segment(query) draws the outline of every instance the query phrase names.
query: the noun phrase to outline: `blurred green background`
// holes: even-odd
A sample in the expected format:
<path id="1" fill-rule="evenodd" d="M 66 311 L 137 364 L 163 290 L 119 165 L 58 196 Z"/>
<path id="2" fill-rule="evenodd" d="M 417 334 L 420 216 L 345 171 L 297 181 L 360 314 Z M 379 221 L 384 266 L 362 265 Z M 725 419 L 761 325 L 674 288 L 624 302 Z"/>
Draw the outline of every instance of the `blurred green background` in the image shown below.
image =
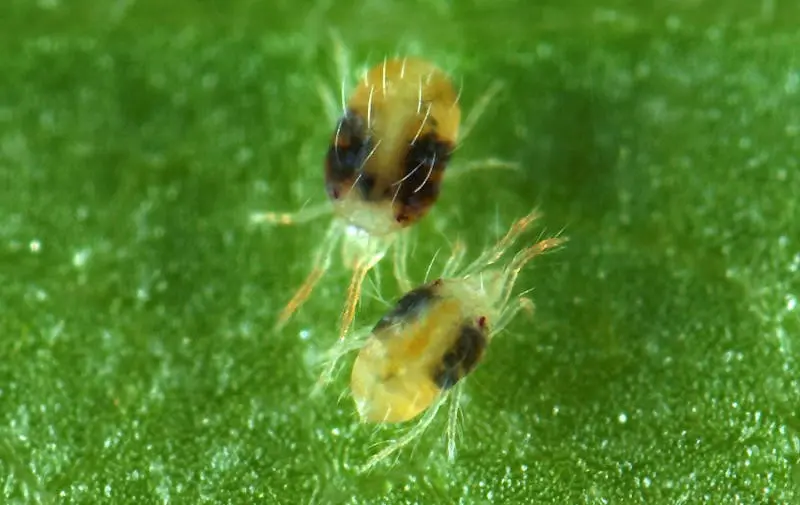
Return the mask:
<path id="1" fill-rule="evenodd" d="M 5 503 L 561 503 L 793 503 L 800 483 L 800 307 L 799 161 L 800 127 L 800 3 L 778 0 L 754 2 L 512 1 L 173 1 L 4 0 L 0 10 L 0 498 Z M 353 468 L 398 431 L 358 427 L 344 378 L 321 400 L 307 398 L 317 372 L 308 363 L 333 341 L 347 275 L 338 264 L 283 333 L 271 331 L 278 311 L 307 273 L 309 256 L 327 220 L 295 228 L 252 228 L 246 221 L 251 210 L 293 208 L 323 199 L 322 161 L 332 127 L 316 94 L 316 79 L 338 86 L 327 31 L 337 28 L 356 63 L 370 65 L 393 53 L 425 55 L 458 76 L 467 108 L 497 78 L 507 85 L 458 154 L 459 161 L 494 156 L 522 163 L 521 172 L 477 172 L 446 184 L 439 206 L 419 227 L 411 271 L 420 280 L 434 252 L 459 235 L 476 255 L 516 218 L 539 204 L 547 234 L 563 228 L 571 243 L 526 269 L 518 288 L 535 288 L 536 317 L 516 319 L 467 383 L 458 461 L 446 462 L 442 419 L 393 465 L 362 476 Z M 364 301 L 358 324 L 372 324 L 387 307 L 373 297 Z M 380 294 L 389 301 L 399 296 L 384 264 Z"/>

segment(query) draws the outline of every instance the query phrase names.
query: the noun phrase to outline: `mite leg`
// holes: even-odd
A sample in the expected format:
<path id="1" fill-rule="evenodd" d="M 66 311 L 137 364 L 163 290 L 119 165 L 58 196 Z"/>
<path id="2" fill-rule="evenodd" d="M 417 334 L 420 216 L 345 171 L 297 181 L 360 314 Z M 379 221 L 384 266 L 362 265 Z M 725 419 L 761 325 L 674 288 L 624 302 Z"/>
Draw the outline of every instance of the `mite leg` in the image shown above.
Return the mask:
<path id="1" fill-rule="evenodd" d="M 323 360 L 325 364 L 321 373 L 310 395 L 315 396 L 321 393 L 324 388 L 333 380 L 342 359 L 352 352 L 361 348 L 373 330 L 369 327 L 354 332 L 349 339 L 338 341 L 325 354 Z"/>
<path id="2" fill-rule="evenodd" d="M 525 297 L 521 297 L 510 302 L 502 312 L 499 318 L 492 326 L 491 333 L 493 337 L 503 331 L 508 324 L 513 320 L 520 311 L 525 311 L 530 316 L 532 316 L 535 309 L 534 304 L 531 299 Z"/>
<path id="3" fill-rule="evenodd" d="M 457 240 L 453 246 L 451 254 L 444 266 L 442 273 L 442 278 L 450 278 L 454 276 L 461 265 L 466 252 L 466 248 L 464 244 L 461 240 Z"/>
<path id="4" fill-rule="evenodd" d="M 452 391 L 449 399 L 450 403 L 446 434 L 447 440 L 447 456 L 449 462 L 454 462 L 456 454 L 456 446 L 459 435 L 459 420 L 461 412 L 460 406 L 463 389 L 463 382 L 459 382 Z"/>
<path id="5" fill-rule="evenodd" d="M 408 238 L 404 233 L 397 237 L 397 243 L 393 252 L 394 257 L 393 259 L 394 275 L 400 289 L 400 291 L 404 293 L 410 291 L 413 287 L 407 272 L 407 262 L 406 260 L 409 252 L 408 249 Z"/>
<path id="6" fill-rule="evenodd" d="M 558 237 L 553 237 L 538 241 L 537 243 L 517 253 L 504 272 L 505 277 L 503 290 L 501 299 L 503 304 L 507 303 L 511 296 L 512 290 L 520 271 L 524 266 L 528 262 L 535 257 L 564 243 L 567 239 Z"/>
<path id="7" fill-rule="evenodd" d="M 335 248 L 341 236 L 340 231 L 334 222 L 329 229 L 318 249 L 314 257 L 312 269 L 301 286 L 287 304 L 280 314 L 276 326 L 276 330 L 281 329 L 292 315 L 307 299 L 322 276 L 330 267 L 332 256 Z"/>
<path id="8" fill-rule="evenodd" d="M 504 160 L 493 157 L 464 163 L 457 163 L 451 168 L 447 169 L 447 175 L 448 179 L 454 179 L 462 176 L 467 173 L 477 170 L 482 170 L 486 169 L 493 170 L 519 170 L 520 166 L 518 163 Z"/>
<path id="9" fill-rule="evenodd" d="M 369 262 L 359 261 L 354 268 L 347 294 L 344 308 L 341 317 L 339 337 L 339 341 L 343 341 L 345 338 L 354 318 L 357 305 L 360 298 L 362 286 L 365 278 L 370 269 L 374 266 L 374 262 Z"/>
<path id="10" fill-rule="evenodd" d="M 359 231 L 355 236 L 351 235 L 346 236 L 342 250 L 345 266 L 352 270 L 351 281 L 349 285 L 341 318 L 339 340 L 344 339 L 351 325 L 354 318 L 356 307 L 361 297 L 362 288 L 366 275 L 383 258 L 396 237 L 386 238 L 377 238 L 369 236 Z M 347 226 L 344 233 L 349 233 Z"/>
<path id="11" fill-rule="evenodd" d="M 325 110 L 326 117 L 330 124 L 336 124 L 336 121 L 343 115 L 343 111 L 341 111 L 340 106 L 337 102 L 335 97 L 329 86 L 327 85 L 319 79 L 317 81 L 317 90 Z"/>
<path id="12" fill-rule="evenodd" d="M 478 121 L 485 111 L 489 104 L 496 96 L 504 86 L 504 83 L 500 81 L 494 81 L 490 87 L 486 90 L 469 112 L 461 127 L 461 133 L 459 137 L 459 143 L 463 142 L 472 131 Z"/>
<path id="13" fill-rule="evenodd" d="M 336 68 L 336 74 L 340 89 L 339 90 L 340 95 L 338 104 L 337 99 L 329 86 L 320 79 L 317 79 L 317 91 L 321 99 L 326 112 L 327 119 L 333 124 L 341 117 L 345 114 L 347 107 L 346 103 L 347 97 L 347 92 L 350 87 L 349 78 L 350 64 L 346 48 L 337 30 L 331 29 L 329 32 L 330 43 L 333 49 L 333 57 Z"/>
<path id="14" fill-rule="evenodd" d="M 399 438 L 377 453 L 370 457 L 366 463 L 360 467 L 359 472 L 363 473 L 368 472 L 374 468 L 379 463 L 403 448 L 423 434 L 428 428 L 435 417 L 439 409 L 449 395 L 445 392 L 425 413 L 418 423 Z"/>
<path id="15" fill-rule="evenodd" d="M 346 104 L 347 92 L 350 87 L 349 77 L 352 67 L 347 49 L 337 30 L 331 29 L 330 34 L 334 52 L 334 61 L 336 65 L 337 76 L 341 83 L 340 90 L 341 114 L 344 114 L 347 107 Z"/>
<path id="16" fill-rule="evenodd" d="M 503 88 L 504 84 L 499 81 L 495 81 L 472 108 L 462 126 L 456 151 L 470 134 L 491 101 L 499 92 Z M 478 160 L 462 164 L 455 163 L 453 167 L 448 170 L 448 178 L 452 179 L 477 169 L 499 169 L 518 170 L 520 164 L 492 157 L 482 160 Z"/>
<path id="17" fill-rule="evenodd" d="M 474 261 L 469 265 L 464 273 L 466 275 L 477 272 L 499 260 L 506 251 L 533 222 L 538 219 L 541 215 L 536 209 L 524 217 L 518 220 L 512 225 L 507 233 L 494 245 L 486 250 Z"/>
<path id="18" fill-rule="evenodd" d="M 251 213 L 250 218 L 250 222 L 254 224 L 265 223 L 276 225 L 293 225 L 308 222 L 331 212 L 332 208 L 329 202 L 324 203 L 311 206 L 292 213 L 274 212 L 268 211 Z"/>

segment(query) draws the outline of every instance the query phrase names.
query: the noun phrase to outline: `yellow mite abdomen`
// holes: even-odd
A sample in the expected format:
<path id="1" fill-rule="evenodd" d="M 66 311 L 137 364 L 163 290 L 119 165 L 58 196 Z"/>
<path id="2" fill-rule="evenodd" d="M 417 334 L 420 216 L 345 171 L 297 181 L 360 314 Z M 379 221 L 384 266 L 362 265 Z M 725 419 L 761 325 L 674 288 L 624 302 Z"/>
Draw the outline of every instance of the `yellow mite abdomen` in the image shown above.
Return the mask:
<path id="1" fill-rule="evenodd" d="M 400 422 L 412 419 L 430 406 L 444 390 L 449 388 L 475 367 L 487 343 L 486 328 L 479 328 L 466 316 L 460 299 L 446 293 L 440 280 L 410 292 L 402 298 L 391 312 L 379 322 L 355 361 L 351 376 L 351 390 L 362 420 L 369 422 Z"/>

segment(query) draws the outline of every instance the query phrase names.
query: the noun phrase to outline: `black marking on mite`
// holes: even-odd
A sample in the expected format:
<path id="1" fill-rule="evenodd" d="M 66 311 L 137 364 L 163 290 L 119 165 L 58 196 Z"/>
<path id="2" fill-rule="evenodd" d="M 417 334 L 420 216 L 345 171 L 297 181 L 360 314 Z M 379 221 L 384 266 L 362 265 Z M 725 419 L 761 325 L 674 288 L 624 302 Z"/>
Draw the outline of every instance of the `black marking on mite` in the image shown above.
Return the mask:
<path id="1" fill-rule="evenodd" d="M 326 159 L 326 183 L 330 197 L 337 197 L 337 185 L 342 184 L 351 184 L 358 171 L 363 165 L 371 150 L 372 143 L 367 133 L 365 122 L 359 113 L 348 109 L 338 123 Z"/>
<path id="2" fill-rule="evenodd" d="M 424 134 L 410 144 L 404 162 L 404 168 L 403 181 L 397 194 L 396 201 L 413 212 L 430 205 L 438 197 L 441 175 L 451 158 L 453 150 L 453 143 L 443 141 L 433 132 Z M 398 217 L 400 221 L 406 212 L 402 212 Z"/>
<path id="3" fill-rule="evenodd" d="M 429 306 L 438 296 L 432 286 L 426 285 L 410 291 L 400 298 L 391 311 L 386 314 L 376 325 L 373 329 L 374 333 L 379 334 L 381 330 L 385 329 L 393 325 L 411 321 L 417 318 L 425 308 Z"/>
<path id="4" fill-rule="evenodd" d="M 369 200 L 370 195 L 375 185 L 376 181 L 375 177 L 371 173 L 363 172 L 359 174 L 357 179 L 356 184 L 365 200 Z"/>
<path id="5" fill-rule="evenodd" d="M 458 381 L 467 375 L 476 367 L 484 352 L 487 345 L 487 339 L 485 333 L 471 324 L 465 324 L 460 329 L 459 335 L 456 341 L 444 355 L 440 364 L 436 369 L 432 377 L 434 382 L 440 389 L 445 390 L 449 389 L 456 385 Z"/>

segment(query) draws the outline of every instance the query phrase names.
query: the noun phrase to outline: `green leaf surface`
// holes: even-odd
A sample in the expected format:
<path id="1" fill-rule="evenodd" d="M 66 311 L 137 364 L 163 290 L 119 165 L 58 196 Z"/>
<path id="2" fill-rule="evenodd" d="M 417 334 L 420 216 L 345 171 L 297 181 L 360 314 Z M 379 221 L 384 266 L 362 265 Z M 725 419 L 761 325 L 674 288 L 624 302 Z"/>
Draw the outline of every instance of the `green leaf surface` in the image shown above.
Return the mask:
<path id="1" fill-rule="evenodd" d="M 288 2 L 6 0 L 0 8 L 0 501 L 7 503 L 561 503 L 794 503 L 800 483 L 800 230 L 800 6 L 795 2 L 598 2 L 444 1 Z M 458 459 L 446 461 L 443 418 L 392 465 L 363 476 L 354 471 L 380 443 L 401 432 L 358 425 L 344 377 L 322 398 L 308 398 L 316 376 L 311 359 L 333 343 L 348 275 L 338 262 L 285 331 L 272 331 L 278 312 L 310 268 L 311 254 L 327 224 L 325 219 L 294 228 L 249 227 L 248 213 L 265 209 L 290 209 L 323 200 L 322 161 L 332 129 L 316 92 L 318 79 L 338 88 L 328 29 L 339 31 L 355 64 L 373 65 L 389 54 L 423 54 L 457 76 L 468 108 L 498 78 L 507 84 L 457 154 L 459 161 L 495 156 L 521 163 L 520 172 L 483 171 L 446 183 L 437 209 L 418 227 L 410 267 L 419 281 L 435 252 L 460 236 L 474 256 L 517 218 L 539 205 L 546 235 L 563 229 L 570 244 L 534 263 L 521 277 L 518 289 L 534 288 L 535 319 L 518 318 L 492 345 L 483 363 L 467 381 Z M 356 322 L 369 326 L 400 294 L 383 264 L 380 287 L 363 303 Z"/>

